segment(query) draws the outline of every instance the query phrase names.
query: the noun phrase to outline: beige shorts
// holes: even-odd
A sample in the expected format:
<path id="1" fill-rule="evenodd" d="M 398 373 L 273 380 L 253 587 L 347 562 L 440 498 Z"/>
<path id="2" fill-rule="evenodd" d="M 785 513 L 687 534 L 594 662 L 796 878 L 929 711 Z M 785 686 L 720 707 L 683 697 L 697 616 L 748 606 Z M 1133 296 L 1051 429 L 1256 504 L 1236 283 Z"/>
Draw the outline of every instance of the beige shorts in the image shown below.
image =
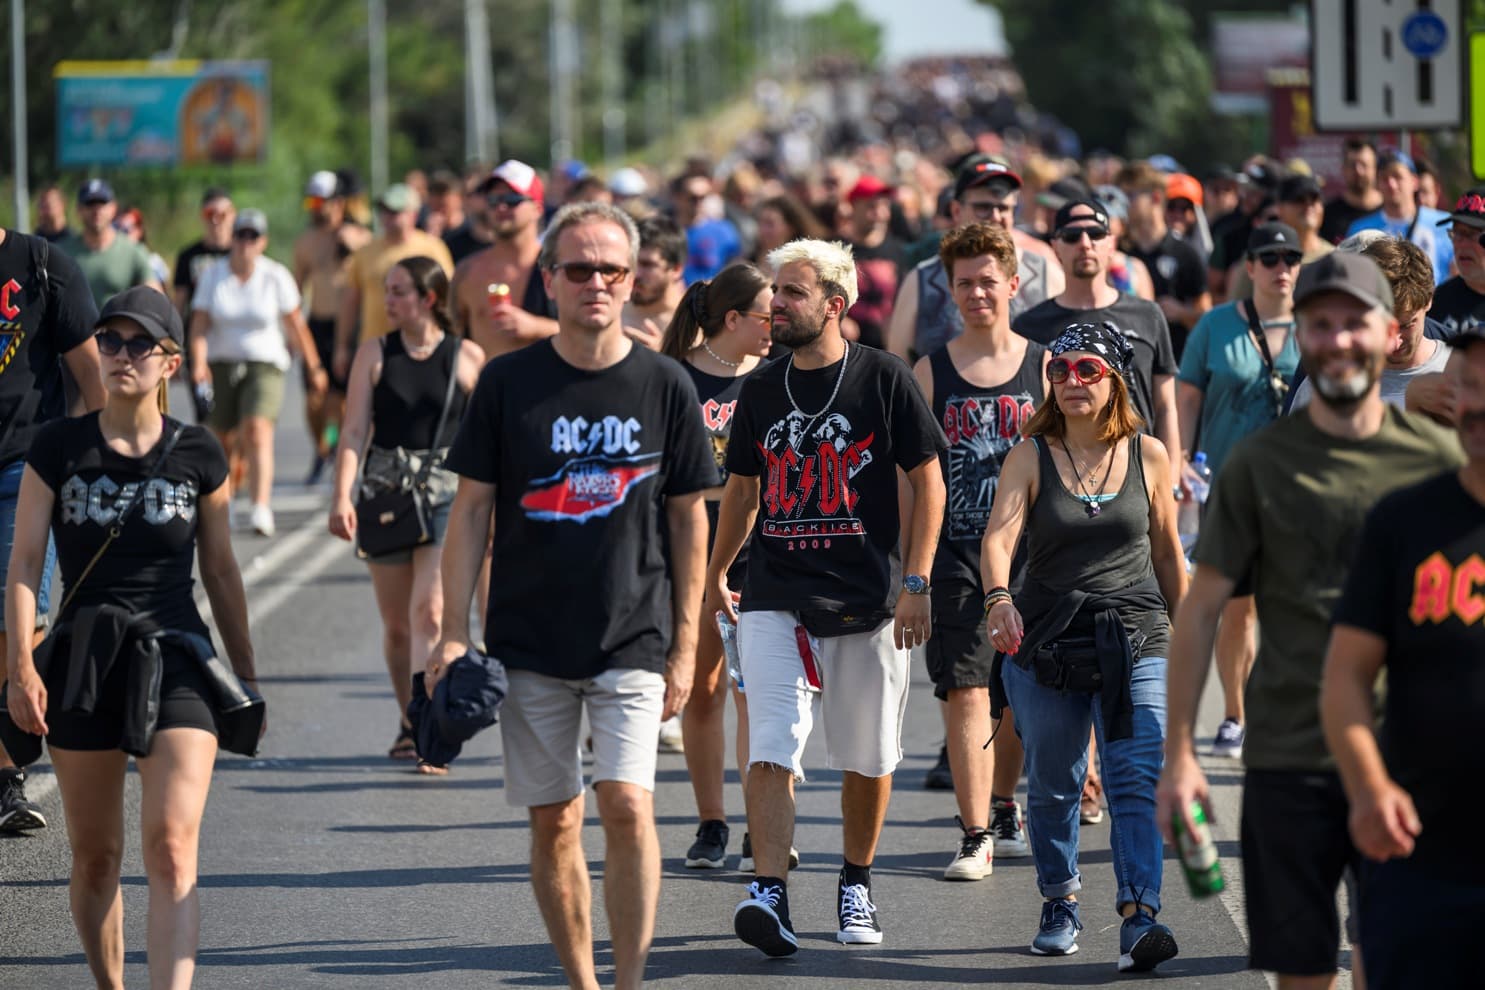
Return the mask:
<path id="1" fill-rule="evenodd" d="M 265 362 L 207 362 L 211 371 L 214 397 L 207 425 L 221 433 L 237 429 L 249 418 L 263 418 L 272 422 L 277 420 L 283 401 L 285 372 L 276 366 Z"/>
<path id="2" fill-rule="evenodd" d="M 895 647 L 891 620 L 874 631 L 829 638 L 808 637 L 821 688 L 810 686 L 797 636 L 798 616 L 784 612 L 742 612 L 738 632 L 739 653 L 748 704 L 749 766 L 764 763 L 790 768 L 799 782 L 804 780 L 802 757 L 818 711 L 824 727 L 828 768 L 880 778 L 892 773 L 902 758 L 901 739 L 910 672 L 910 652 Z"/>
<path id="3" fill-rule="evenodd" d="M 664 677 L 655 672 L 616 668 L 589 680 L 564 680 L 524 670 L 508 670 L 508 691 L 501 710 L 506 799 L 511 806 L 528 807 L 562 803 L 577 797 L 584 790 L 580 732 L 585 707 L 592 736 L 593 759 L 592 782 L 615 781 L 635 784 L 654 792 L 658 736 L 665 691 Z"/>

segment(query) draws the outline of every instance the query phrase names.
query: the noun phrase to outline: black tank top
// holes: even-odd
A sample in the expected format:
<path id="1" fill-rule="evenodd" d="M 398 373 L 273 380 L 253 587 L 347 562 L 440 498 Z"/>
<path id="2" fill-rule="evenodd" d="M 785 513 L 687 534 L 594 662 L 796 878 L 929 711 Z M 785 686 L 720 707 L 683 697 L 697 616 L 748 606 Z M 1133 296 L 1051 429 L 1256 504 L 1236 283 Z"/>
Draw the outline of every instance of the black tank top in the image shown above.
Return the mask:
<path id="1" fill-rule="evenodd" d="M 412 358 L 405 348 L 401 332 L 394 330 L 383 338 L 382 372 L 372 394 L 373 445 L 384 450 L 399 447 L 410 450 L 425 450 L 446 447 L 452 443 L 467 403 L 467 393 L 456 384 L 441 436 L 429 446 L 442 409 L 450 376 L 456 372 L 461 343 L 456 335 L 447 333 L 431 355 L 421 360 Z"/>
<path id="2" fill-rule="evenodd" d="M 989 519 L 1003 460 L 1020 439 L 1020 429 L 1032 415 L 1043 394 L 1041 380 L 1044 346 L 1029 341 L 1021 365 L 1007 382 L 984 388 L 967 382 L 956 369 L 946 347 L 938 349 L 929 356 L 933 393 L 933 410 L 948 439 L 949 446 L 940 456 L 947 489 L 946 509 L 933 576 L 934 583 L 961 578 L 979 587 L 980 546 Z M 1013 563 L 1013 575 L 1021 569 Z"/>

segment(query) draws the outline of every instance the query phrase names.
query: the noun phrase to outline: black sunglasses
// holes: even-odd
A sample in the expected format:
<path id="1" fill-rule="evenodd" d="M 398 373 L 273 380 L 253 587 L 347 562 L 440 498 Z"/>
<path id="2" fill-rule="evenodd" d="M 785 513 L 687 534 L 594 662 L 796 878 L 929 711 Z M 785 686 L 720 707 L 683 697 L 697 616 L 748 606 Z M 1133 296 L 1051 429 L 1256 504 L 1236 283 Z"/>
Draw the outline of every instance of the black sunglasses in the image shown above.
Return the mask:
<path id="1" fill-rule="evenodd" d="M 1080 243 L 1085 234 L 1093 242 L 1101 241 L 1109 236 L 1109 231 L 1103 227 L 1095 226 L 1079 226 L 1063 228 L 1054 235 L 1064 244 L 1072 245 Z"/>
<path id="2" fill-rule="evenodd" d="M 251 229 L 242 229 L 234 232 L 233 235 L 234 239 L 244 241 L 255 241 L 261 238 L 262 234 L 258 231 Z"/>
<path id="3" fill-rule="evenodd" d="M 504 206 L 513 209 L 530 200 L 531 198 L 515 192 L 508 193 L 493 193 L 486 196 L 486 203 L 493 207 Z"/>
<path id="4" fill-rule="evenodd" d="M 1298 268 L 1301 264 L 1304 256 L 1299 252 L 1284 251 L 1263 253 L 1256 255 L 1256 259 L 1266 268 L 1272 269 L 1278 266 L 1281 262 L 1291 268 Z"/>
<path id="5" fill-rule="evenodd" d="M 595 273 L 600 276 L 605 285 L 612 286 L 629 276 L 630 268 L 606 264 L 593 264 L 580 262 L 557 263 L 551 266 L 553 271 L 558 271 L 565 275 L 568 281 L 580 285 L 590 282 Z"/>
<path id="6" fill-rule="evenodd" d="M 94 336 L 99 352 L 106 356 L 116 356 L 123 350 L 131 361 L 139 361 L 148 356 L 159 347 L 159 342 L 148 336 L 139 336 L 125 338 L 114 330 L 105 329 L 96 332 Z"/>

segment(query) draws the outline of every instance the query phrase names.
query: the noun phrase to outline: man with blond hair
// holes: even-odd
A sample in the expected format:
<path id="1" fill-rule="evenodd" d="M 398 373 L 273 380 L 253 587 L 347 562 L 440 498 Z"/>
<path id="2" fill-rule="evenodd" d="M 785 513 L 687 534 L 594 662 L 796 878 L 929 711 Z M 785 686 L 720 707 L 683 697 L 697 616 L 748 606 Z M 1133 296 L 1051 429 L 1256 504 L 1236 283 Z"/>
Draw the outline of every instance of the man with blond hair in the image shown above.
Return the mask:
<path id="1" fill-rule="evenodd" d="M 792 356 L 760 368 L 745 382 L 735 410 L 726 466 L 729 474 L 707 578 L 705 614 L 735 613 L 725 576 L 751 529 L 752 541 L 739 633 L 740 658 L 749 698 L 748 821 L 757 875 L 733 916 L 739 938 L 774 957 L 799 949 L 789 914 L 786 883 L 795 819 L 794 784 L 804 779 L 802 756 L 818 710 L 826 731 L 828 766 L 842 772 L 843 864 L 836 891 L 840 943 L 875 944 L 883 939 L 871 893 L 870 872 L 901 752 L 901 732 L 909 674 L 909 649 L 928 640 L 931 630 L 930 576 L 944 509 L 945 491 L 939 456 L 947 441 L 904 362 L 879 350 L 846 342 L 840 332 L 841 317 L 857 299 L 856 267 L 850 249 L 836 243 L 800 239 L 773 251 L 772 339 L 792 349 Z M 905 472 L 914 494 L 909 535 L 900 533 L 897 470 Z M 904 568 L 898 546 L 909 547 Z"/>

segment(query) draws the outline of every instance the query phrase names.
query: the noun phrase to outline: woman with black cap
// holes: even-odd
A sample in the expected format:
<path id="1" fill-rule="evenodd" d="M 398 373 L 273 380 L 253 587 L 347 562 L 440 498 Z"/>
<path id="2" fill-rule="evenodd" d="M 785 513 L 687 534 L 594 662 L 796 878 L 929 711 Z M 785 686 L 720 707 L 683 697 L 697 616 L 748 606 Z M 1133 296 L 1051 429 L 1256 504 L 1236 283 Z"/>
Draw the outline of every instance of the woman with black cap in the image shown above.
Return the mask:
<path id="1" fill-rule="evenodd" d="M 148 955 L 152 986 L 186 987 L 192 980 L 200 925 L 196 885 L 199 830 L 220 738 L 227 746 L 233 710 L 262 705 L 249 691 L 257 686 L 245 594 L 229 538 L 228 465 L 221 445 L 209 431 L 165 416 L 163 397 L 168 380 L 182 365 L 181 319 L 163 294 L 141 286 L 115 296 L 103 306 L 96 334 L 107 398 L 100 412 L 44 425 L 31 446 L 20 492 L 5 611 L 12 628 L 32 628 L 48 530 L 54 534 L 66 593 L 53 634 L 33 653 L 29 639 L 14 636 L 8 641 L 8 711 L 16 729 L 48 740 L 63 803 L 72 855 L 71 910 L 90 969 L 98 986 L 122 986 L 124 949 L 120 871 L 124 842 L 124 782 L 128 756 L 134 754 L 142 786 L 141 841 L 149 889 Z M 235 676 L 220 664 L 191 592 L 193 555 Z"/>
<path id="2" fill-rule="evenodd" d="M 1148 970 L 1177 954 L 1175 939 L 1155 918 L 1160 908 L 1162 845 L 1155 819 L 1155 787 L 1162 763 L 1169 620 L 1185 590 L 1186 573 L 1178 539 L 1170 455 L 1158 440 L 1142 435 L 1126 382 L 1133 349 L 1118 328 L 1108 323 L 1071 325 L 1052 343 L 1046 371 L 1052 393 L 1022 430 L 1032 442 L 1014 446 L 1003 465 L 981 553 L 990 641 L 1002 655 L 992 679 L 993 709 L 1008 701 L 1025 746 L 1031 845 L 1044 907 L 1031 952 L 1050 956 L 1076 953 L 1081 879 L 1077 867 L 1079 804 L 1090 724 L 1096 729 L 1110 814 L 1121 927 L 1119 970 Z M 1024 588 L 1015 597 L 1005 588 L 1023 528 L 1028 550 Z"/>

